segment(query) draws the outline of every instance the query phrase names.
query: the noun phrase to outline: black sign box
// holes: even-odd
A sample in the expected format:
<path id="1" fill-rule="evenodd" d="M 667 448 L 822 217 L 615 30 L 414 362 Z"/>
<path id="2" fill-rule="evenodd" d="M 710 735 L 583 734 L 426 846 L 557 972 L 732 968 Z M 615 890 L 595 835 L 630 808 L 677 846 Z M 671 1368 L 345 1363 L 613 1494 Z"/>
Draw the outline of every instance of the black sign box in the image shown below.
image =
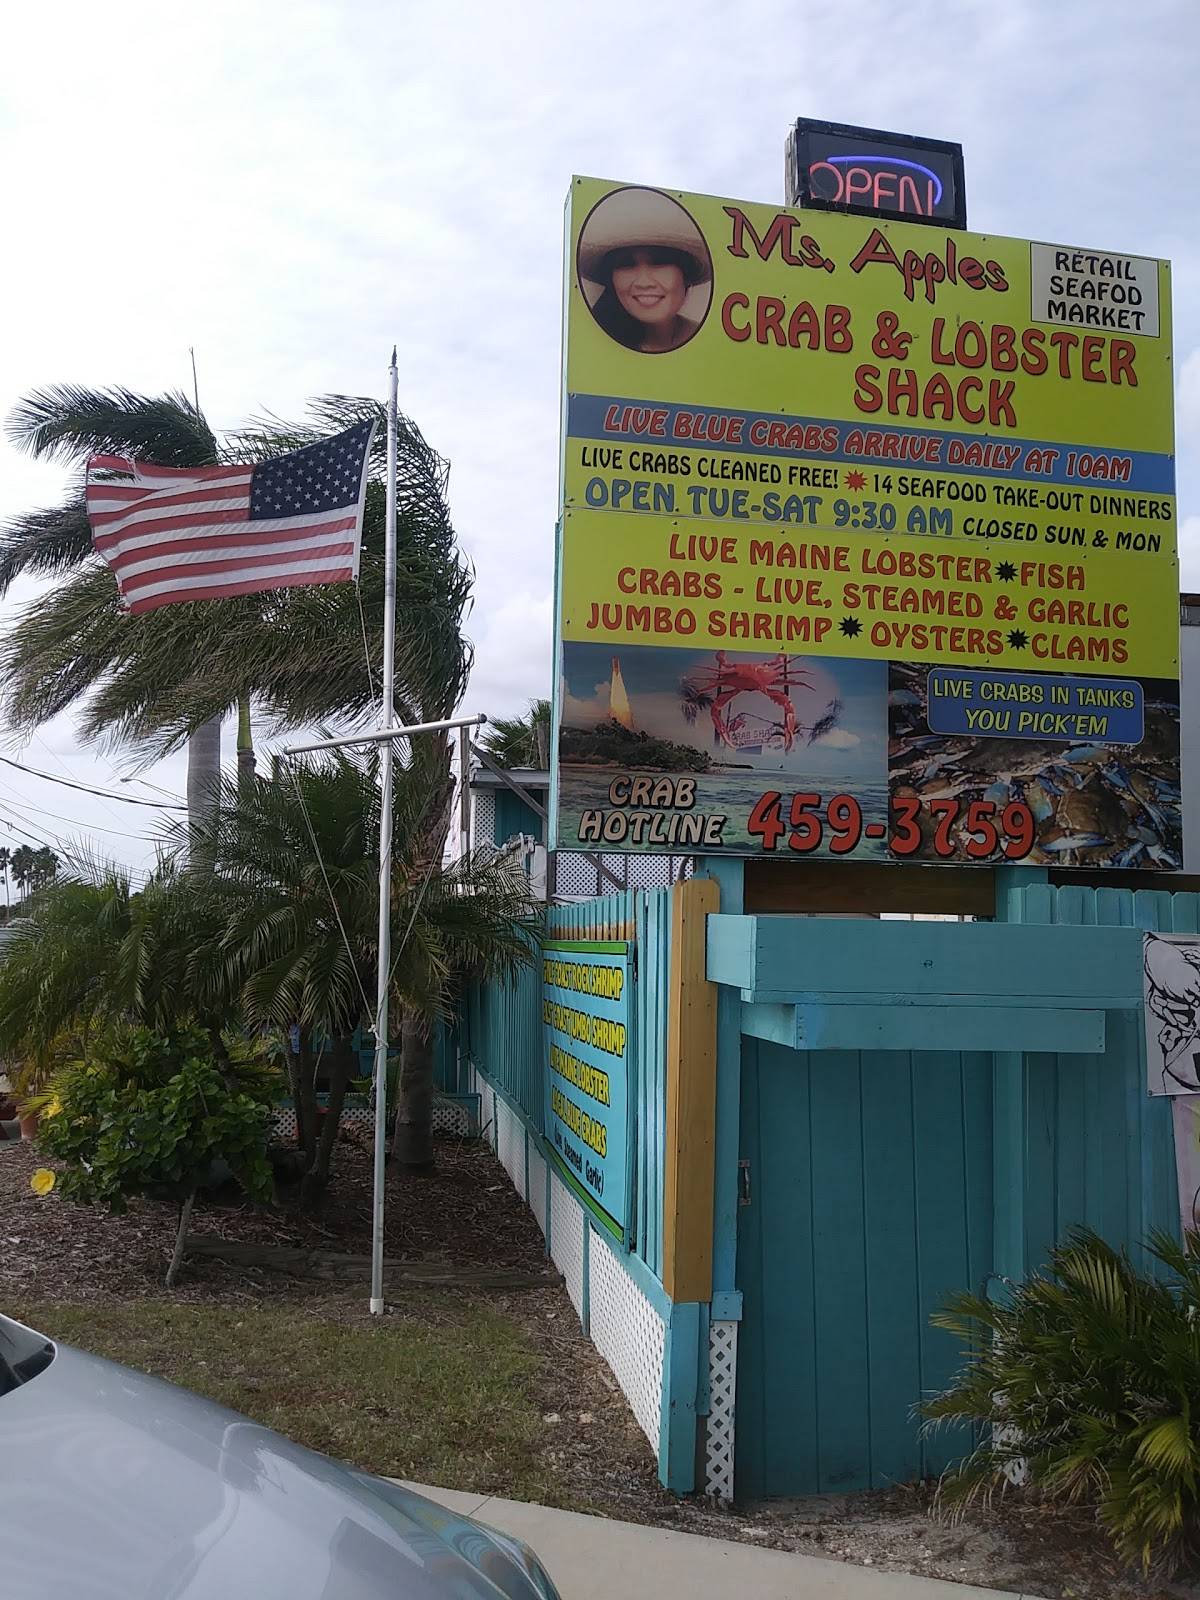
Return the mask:
<path id="1" fill-rule="evenodd" d="M 829 210 L 962 229 L 966 227 L 965 183 L 961 144 L 859 127 L 799 118 L 788 136 L 786 151 L 786 202 L 793 207 Z"/>

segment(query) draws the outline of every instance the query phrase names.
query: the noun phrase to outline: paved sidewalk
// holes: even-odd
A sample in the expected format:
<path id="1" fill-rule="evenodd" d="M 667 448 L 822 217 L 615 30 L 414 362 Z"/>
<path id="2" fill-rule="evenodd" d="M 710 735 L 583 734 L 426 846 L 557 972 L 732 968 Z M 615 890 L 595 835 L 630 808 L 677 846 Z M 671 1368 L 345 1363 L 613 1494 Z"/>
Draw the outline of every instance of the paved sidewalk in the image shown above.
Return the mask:
<path id="1" fill-rule="evenodd" d="M 995 1591 L 795 1554 L 557 1510 L 498 1498 L 409 1484 L 417 1492 L 529 1543 L 538 1553 L 559 1588 L 563 1600 L 653 1600 L 757 1600 L 1018 1600 L 1011 1591 Z"/>

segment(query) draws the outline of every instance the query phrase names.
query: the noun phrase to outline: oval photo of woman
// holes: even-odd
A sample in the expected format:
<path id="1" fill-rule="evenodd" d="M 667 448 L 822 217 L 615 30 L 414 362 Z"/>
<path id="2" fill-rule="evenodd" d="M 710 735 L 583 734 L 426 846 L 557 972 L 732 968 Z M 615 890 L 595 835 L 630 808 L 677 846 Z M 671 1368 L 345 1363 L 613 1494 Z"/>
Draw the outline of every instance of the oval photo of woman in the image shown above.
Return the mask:
<path id="1" fill-rule="evenodd" d="M 597 203 L 584 222 L 578 242 L 577 263 L 580 287 L 597 323 L 611 337 L 628 348 L 646 353 L 666 353 L 688 343 L 706 318 L 712 298 L 712 262 L 700 228 L 683 206 L 661 191 L 631 186 L 612 192 Z"/>

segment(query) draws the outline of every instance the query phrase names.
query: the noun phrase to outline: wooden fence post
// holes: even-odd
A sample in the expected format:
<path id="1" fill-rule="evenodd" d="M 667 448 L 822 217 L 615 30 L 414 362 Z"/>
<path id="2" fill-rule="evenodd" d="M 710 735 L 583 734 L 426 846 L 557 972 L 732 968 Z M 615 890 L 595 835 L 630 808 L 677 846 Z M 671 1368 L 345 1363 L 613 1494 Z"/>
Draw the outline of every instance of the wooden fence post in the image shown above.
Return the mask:
<path id="1" fill-rule="evenodd" d="M 666 1072 L 666 1109 L 663 1220 L 663 1284 L 674 1302 L 708 1302 L 712 1292 L 716 1078 L 716 986 L 706 978 L 706 917 L 719 909 L 719 886 L 708 878 L 677 882 L 672 889 Z"/>

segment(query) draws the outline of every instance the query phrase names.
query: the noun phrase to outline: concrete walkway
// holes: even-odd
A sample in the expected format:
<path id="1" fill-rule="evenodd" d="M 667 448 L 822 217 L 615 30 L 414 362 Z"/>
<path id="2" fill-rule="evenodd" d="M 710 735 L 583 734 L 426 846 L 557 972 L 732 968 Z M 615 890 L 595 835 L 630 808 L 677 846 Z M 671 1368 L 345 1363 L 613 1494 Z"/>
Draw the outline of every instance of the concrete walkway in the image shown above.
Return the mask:
<path id="1" fill-rule="evenodd" d="M 832 1600 L 1018 1600 L 1012 1591 L 996 1591 L 795 1554 L 557 1510 L 498 1498 L 409 1484 L 411 1488 L 457 1512 L 468 1515 L 529 1543 L 537 1552 L 566 1600 L 683 1600 Z"/>

